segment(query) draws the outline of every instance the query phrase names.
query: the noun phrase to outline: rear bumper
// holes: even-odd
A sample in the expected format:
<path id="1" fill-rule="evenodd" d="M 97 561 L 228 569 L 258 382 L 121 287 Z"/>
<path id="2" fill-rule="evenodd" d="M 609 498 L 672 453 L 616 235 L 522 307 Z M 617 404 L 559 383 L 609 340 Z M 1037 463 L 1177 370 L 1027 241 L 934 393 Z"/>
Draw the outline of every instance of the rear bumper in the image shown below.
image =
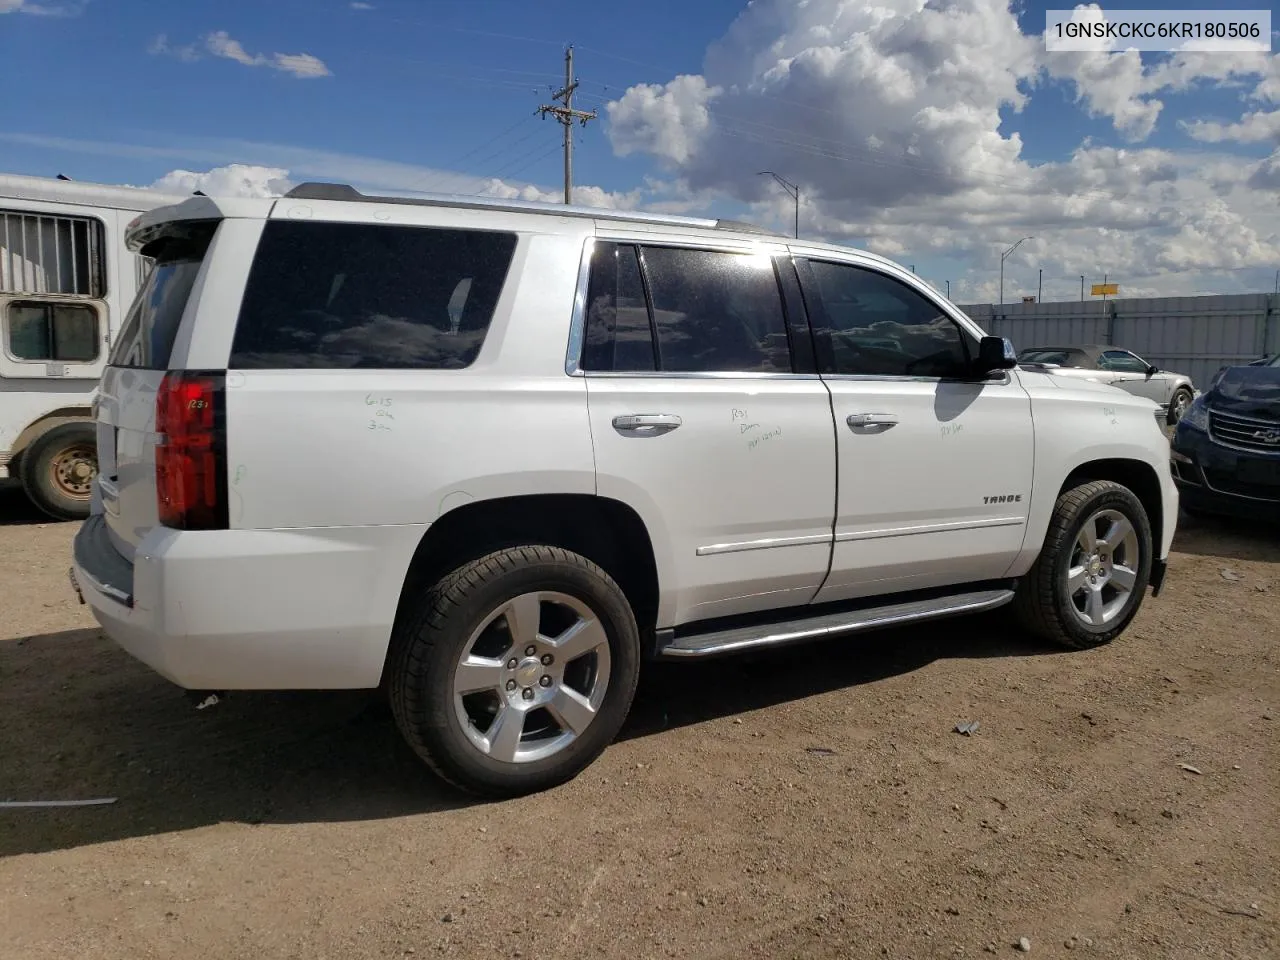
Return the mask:
<path id="1" fill-rule="evenodd" d="M 426 525 L 279 530 L 185 532 L 156 528 L 141 541 L 131 564 L 111 544 L 101 515 L 94 515 L 83 523 L 74 542 L 73 584 L 106 633 L 126 651 L 179 686 L 191 689 L 344 689 L 378 686 L 405 573 Z"/>

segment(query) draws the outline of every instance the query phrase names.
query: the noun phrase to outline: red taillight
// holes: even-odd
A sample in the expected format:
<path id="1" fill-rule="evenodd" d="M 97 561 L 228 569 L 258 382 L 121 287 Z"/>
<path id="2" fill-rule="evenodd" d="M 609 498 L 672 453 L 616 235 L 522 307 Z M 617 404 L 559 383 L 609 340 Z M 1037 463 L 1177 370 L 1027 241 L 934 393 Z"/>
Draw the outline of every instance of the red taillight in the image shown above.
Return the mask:
<path id="1" fill-rule="evenodd" d="M 157 393 L 156 432 L 160 435 L 155 454 L 159 523 L 167 527 L 186 530 L 226 529 L 227 525 L 225 450 L 222 403 L 224 387 L 223 377 L 219 374 L 181 372 L 165 374 Z"/>

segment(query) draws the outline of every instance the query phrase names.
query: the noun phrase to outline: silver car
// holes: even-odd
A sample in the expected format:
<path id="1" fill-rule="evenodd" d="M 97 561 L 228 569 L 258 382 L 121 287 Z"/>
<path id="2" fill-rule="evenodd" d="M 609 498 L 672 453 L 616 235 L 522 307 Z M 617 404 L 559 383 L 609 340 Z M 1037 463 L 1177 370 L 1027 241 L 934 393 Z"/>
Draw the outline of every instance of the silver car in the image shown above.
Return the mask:
<path id="1" fill-rule="evenodd" d="M 1196 393 L 1192 380 L 1188 375 L 1163 370 L 1127 350 L 1105 345 L 1079 345 L 1063 347 L 1033 347 L 1022 350 L 1017 357 L 1020 364 L 1042 366 L 1059 375 L 1098 381 L 1112 385 L 1138 396 L 1149 398 L 1158 404 L 1167 423 L 1176 424 L 1194 400 Z"/>

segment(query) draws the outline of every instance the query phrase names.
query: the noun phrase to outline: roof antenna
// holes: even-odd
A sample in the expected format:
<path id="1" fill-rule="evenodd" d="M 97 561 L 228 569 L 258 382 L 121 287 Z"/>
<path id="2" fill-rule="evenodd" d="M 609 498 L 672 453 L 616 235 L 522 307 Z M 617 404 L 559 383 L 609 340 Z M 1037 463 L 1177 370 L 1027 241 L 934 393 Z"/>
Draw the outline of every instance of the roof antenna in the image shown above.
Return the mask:
<path id="1" fill-rule="evenodd" d="M 193 192 L 192 196 L 208 196 L 202 191 L 198 189 Z"/>
<path id="2" fill-rule="evenodd" d="M 61 173 L 58 173 L 56 178 L 57 180 L 64 181 L 71 181 L 72 178 L 70 178 Z"/>

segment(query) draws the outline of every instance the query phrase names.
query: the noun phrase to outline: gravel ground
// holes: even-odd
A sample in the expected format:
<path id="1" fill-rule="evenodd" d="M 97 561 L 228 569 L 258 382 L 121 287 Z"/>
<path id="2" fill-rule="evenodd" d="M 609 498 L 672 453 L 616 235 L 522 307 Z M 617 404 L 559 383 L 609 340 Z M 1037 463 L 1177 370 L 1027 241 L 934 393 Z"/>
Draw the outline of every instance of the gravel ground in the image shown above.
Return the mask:
<path id="1" fill-rule="evenodd" d="M 1030 645 L 994 618 L 954 621 L 752 658 L 652 670 L 621 740 L 574 783 L 534 798 L 476 805 L 440 786 L 415 762 L 372 697 L 362 694 L 237 695 L 206 711 L 106 641 L 69 590 L 66 571 L 74 525 L 43 522 L 15 491 L 0 491 L 0 799 L 119 798 L 113 805 L 67 810 L 0 810 L 0 958 L 38 958 L 515 957 L 974 957 L 1018 954 L 1024 937 L 1036 957 L 1267 958 L 1280 955 L 1280 686 L 1280 532 L 1183 520 L 1166 590 L 1109 649 L 1068 655 Z M 972 737 L 953 732 L 960 721 L 980 721 Z"/>

